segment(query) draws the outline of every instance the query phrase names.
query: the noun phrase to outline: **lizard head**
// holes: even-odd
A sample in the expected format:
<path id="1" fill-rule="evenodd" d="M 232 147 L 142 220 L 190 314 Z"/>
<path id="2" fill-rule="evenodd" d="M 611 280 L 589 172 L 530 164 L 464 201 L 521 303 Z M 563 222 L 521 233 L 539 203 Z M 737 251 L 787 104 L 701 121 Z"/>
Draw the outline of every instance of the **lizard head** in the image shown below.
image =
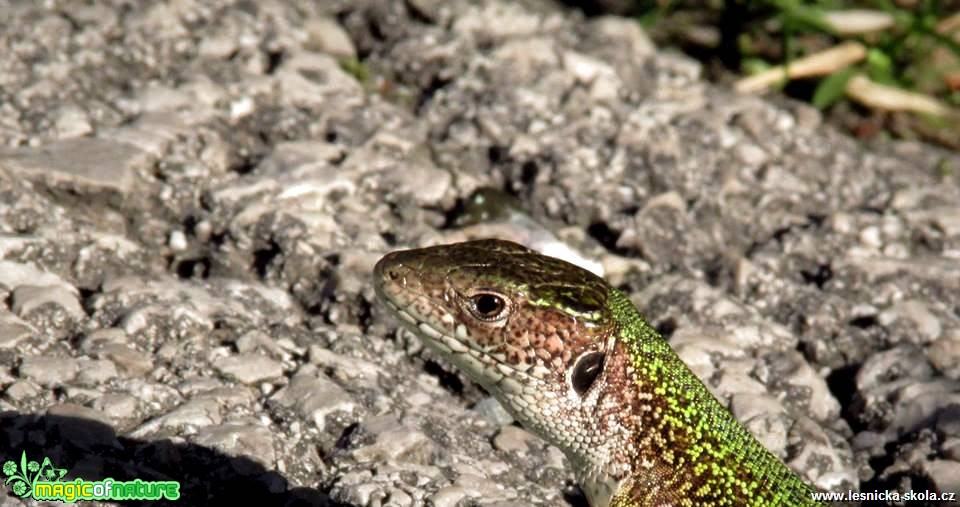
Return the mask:
<path id="1" fill-rule="evenodd" d="M 499 240 L 480 240 L 448 245 L 393 252 L 381 259 L 375 268 L 375 287 L 380 298 L 400 320 L 434 350 L 497 398 L 524 426 L 561 449 L 574 461 L 596 463 L 591 454 L 617 439 L 610 438 L 620 390 L 607 388 L 611 382 L 621 382 L 624 363 L 616 352 L 617 323 L 608 300 L 613 289 L 599 277 L 573 264 L 540 254 L 515 243 Z"/>

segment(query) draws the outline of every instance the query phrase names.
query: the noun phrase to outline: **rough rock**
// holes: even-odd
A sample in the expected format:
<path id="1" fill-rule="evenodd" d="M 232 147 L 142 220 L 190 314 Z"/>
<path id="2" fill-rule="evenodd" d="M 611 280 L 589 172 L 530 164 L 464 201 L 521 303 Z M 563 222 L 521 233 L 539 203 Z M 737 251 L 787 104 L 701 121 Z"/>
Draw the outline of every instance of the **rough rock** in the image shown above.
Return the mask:
<path id="1" fill-rule="evenodd" d="M 105 191 L 111 191 L 125 194 L 131 190 L 137 172 L 148 168 L 151 160 L 147 155 L 132 145 L 97 138 L 75 137 L 76 132 L 68 132 L 66 136 L 71 138 L 33 148 L 25 148 L 0 152 L 0 167 L 25 177 L 42 179 L 52 188 L 87 193 Z"/>
<path id="2" fill-rule="evenodd" d="M 258 354 L 242 354 L 240 355 L 225 356 L 214 361 L 213 365 L 215 369 L 223 375 L 245 384 L 253 384 L 281 377 L 283 373 L 282 364 L 268 357 Z"/>

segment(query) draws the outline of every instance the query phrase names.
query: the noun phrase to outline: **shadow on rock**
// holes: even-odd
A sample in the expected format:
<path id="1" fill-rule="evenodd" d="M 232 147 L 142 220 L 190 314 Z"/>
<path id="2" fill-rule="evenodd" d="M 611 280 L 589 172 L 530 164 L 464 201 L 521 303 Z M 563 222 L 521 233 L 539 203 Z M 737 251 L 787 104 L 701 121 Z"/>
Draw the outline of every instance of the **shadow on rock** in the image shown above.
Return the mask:
<path id="1" fill-rule="evenodd" d="M 308 488 L 290 488 L 289 482 L 280 474 L 249 458 L 230 456 L 212 448 L 167 439 L 152 441 L 140 440 L 118 436 L 112 427 L 96 421 L 74 417 L 3 412 L 0 416 L 0 462 L 13 461 L 19 463 L 21 453 L 25 451 L 28 460 L 42 461 L 44 457 L 49 458 L 54 467 L 67 469 L 64 481 L 80 478 L 90 481 L 111 478 L 115 480 L 180 481 L 180 498 L 175 501 L 123 501 L 124 505 L 164 506 L 205 505 L 340 506 L 344 505 L 331 501 L 325 492 Z M 2 493 L 13 495 L 7 485 Z"/>

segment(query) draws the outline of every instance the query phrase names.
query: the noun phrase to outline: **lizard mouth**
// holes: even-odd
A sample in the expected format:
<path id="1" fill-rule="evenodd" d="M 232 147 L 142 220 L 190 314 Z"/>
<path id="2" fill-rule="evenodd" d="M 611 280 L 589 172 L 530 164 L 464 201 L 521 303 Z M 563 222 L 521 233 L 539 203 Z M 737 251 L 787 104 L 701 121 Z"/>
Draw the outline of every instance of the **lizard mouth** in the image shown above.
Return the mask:
<path id="1" fill-rule="evenodd" d="M 404 327 L 419 337 L 423 343 L 462 370 L 474 381 L 490 391 L 520 392 L 522 388 L 514 378 L 525 374 L 511 366 L 498 361 L 486 352 L 467 346 L 460 340 L 432 326 L 429 322 L 410 311 L 406 310 L 387 297 L 383 297 L 384 304 L 401 322 Z"/>
<path id="2" fill-rule="evenodd" d="M 452 328 L 454 321 L 453 316 L 426 296 L 417 292 L 416 287 L 422 287 L 421 278 L 418 270 L 404 263 L 401 256 L 402 252 L 393 252 L 381 259 L 374 268 L 374 286 L 378 297 L 403 326 L 416 335 L 426 344 L 439 352 L 445 357 L 455 362 L 458 356 L 466 355 L 484 363 L 491 361 L 484 354 L 470 347 L 454 337 L 456 330 L 441 330 L 436 323 L 447 322 Z"/>
<path id="3" fill-rule="evenodd" d="M 435 304 L 426 296 L 417 292 L 411 285 L 422 287 L 418 271 L 402 262 L 397 254 L 403 252 L 395 252 L 387 255 L 376 264 L 374 270 L 374 285 L 377 296 L 394 316 L 398 318 L 405 327 L 431 345 L 445 346 L 451 352 L 455 350 L 453 345 L 454 339 L 431 323 L 434 317 L 428 317 L 427 314 L 440 315 L 438 321 L 442 322 L 446 321 L 453 322 L 452 316 L 442 308 Z"/>
<path id="4" fill-rule="evenodd" d="M 401 323 L 404 327 L 419 337 L 423 343 L 462 370 L 473 380 L 492 392 L 518 393 L 522 391 L 520 380 L 527 384 L 535 383 L 538 379 L 530 376 L 526 368 L 519 368 L 494 354 L 475 345 L 469 337 L 467 328 L 461 324 L 457 326 L 455 318 L 450 312 L 416 289 L 423 287 L 422 278 L 417 269 L 402 262 L 402 257 L 395 256 L 404 252 L 394 252 L 381 259 L 374 268 L 374 278 L 375 292 L 384 305 Z"/>

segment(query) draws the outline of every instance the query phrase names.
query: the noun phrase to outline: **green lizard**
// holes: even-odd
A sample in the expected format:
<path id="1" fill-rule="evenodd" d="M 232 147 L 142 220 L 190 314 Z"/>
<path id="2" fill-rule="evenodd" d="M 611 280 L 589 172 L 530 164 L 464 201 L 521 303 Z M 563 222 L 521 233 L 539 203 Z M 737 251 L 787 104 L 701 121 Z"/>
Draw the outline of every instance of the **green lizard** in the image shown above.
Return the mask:
<path id="1" fill-rule="evenodd" d="M 422 340 L 491 393 L 520 423 L 563 451 L 575 469 L 576 478 L 593 507 L 678 506 L 814 506 L 811 488 L 757 441 L 704 386 L 663 339 L 639 314 L 627 297 L 600 278 L 572 264 L 534 252 L 518 244 L 499 240 L 483 240 L 389 253 L 375 267 L 375 291 L 388 308 Z"/>

